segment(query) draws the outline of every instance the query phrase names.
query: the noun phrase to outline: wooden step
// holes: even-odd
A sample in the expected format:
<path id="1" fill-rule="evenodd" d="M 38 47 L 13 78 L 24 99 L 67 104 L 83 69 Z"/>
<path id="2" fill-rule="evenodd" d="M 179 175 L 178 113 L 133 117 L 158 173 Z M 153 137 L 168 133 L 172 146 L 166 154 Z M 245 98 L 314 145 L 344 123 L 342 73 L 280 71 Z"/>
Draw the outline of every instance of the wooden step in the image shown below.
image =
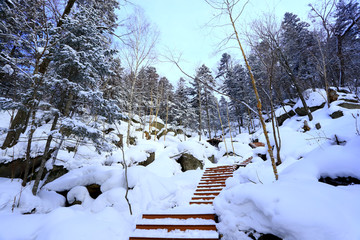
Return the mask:
<path id="1" fill-rule="evenodd" d="M 225 181 L 230 177 L 222 178 L 213 178 L 209 177 L 211 178 L 203 178 L 199 180 L 201 181 Z"/>
<path id="2" fill-rule="evenodd" d="M 223 175 L 225 174 L 204 174 L 202 178 L 211 178 L 216 177 L 214 178 L 221 177 L 219 178 L 224 177 L 233 177 L 233 174 Z"/>
<path id="3" fill-rule="evenodd" d="M 191 200 L 190 205 L 195 204 L 213 204 L 213 202 L 211 201 L 192 201 Z"/>
<path id="4" fill-rule="evenodd" d="M 194 191 L 199 192 L 212 192 L 216 191 L 220 192 L 223 188 L 208 188 L 210 189 L 204 188 L 200 188 L 202 189 L 197 189 Z"/>
<path id="5" fill-rule="evenodd" d="M 213 169 L 228 168 L 234 168 L 234 166 L 232 165 L 224 165 L 224 166 L 210 167 L 206 169 Z"/>
<path id="6" fill-rule="evenodd" d="M 212 185 L 214 186 L 203 185 L 197 186 L 197 189 L 195 190 L 206 189 L 210 191 L 213 191 L 215 189 L 221 188 L 220 192 L 224 187 L 226 187 L 225 183 L 224 185 Z"/>
<path id="7" fill-rule="evenodd" d="M 167 237 L 162 238 L 158 237 L 160 238 L 152 237 L 130 237 L 129 240 L 219 240 L 219 238 L 191 238 L 187 237 L 179 238 L 165 238 Z"/>
<path id="8" fill-rule="evenodd" d="M 199 182 L 199 185 L 203 185 L 218 184 L 225 184 L 225 181 L 208 181 L 206 182 Z"/>
<path id="9" fill-rule="evenodd" d="M 203 188 L 218 187 L 224 187 L 227 185 L 223 184 L 210 184 L 206 183 L 208 184 L 201 184 L 196 187 L 199 188 Z"/>
<path id="10" fill-rule="evenodd" d="M 148 230 L 159 229 L 165 229 L 169 232 L 170 231 L 178 230 L 182 231 L 191 230 L 212 230 L 216 231 L 216 227 L 214 224 L 208 225 L 177 225 L 149 224 L 137 224 L 136 227 L 136 229 L 144 229 Z"/>
<path id="11" fill-rule="evenodd" d="M 168 218 L 183 219 L 195 218 L 204 219 L 214 220 L 215 218 L 215 214 L 143 214 L 142 217 L 144 219 L 164 219 Z"/>
<path id="12" fill-rule="evenodd" d="M 192 197 L 192 200 L 211 200 L 215 199 L 215 195 L 214 197 L 204 196 L 195 196 L 197 197 Z"/>
<path id="13" fill-rule="evenodd" d="M 206 173 L 211 172 L 220 172 L 218 171 L 226 172 L 234 172 L 234 169 L 229 169 L 231 168 L 227 169 L 215 169 L 207 170 L 203 171 Z"/>
<path id="14" fill-rule="evenodd" d="M 195 192 L 194 195 L 197 196 L 201 196 L 199 195 L 204 196 L 212 196 L 210 195 L 216 196 L 220 194 L 220 192 Z"/>
<path id="15" fill-rule="evenodd" d="M 214 178 L 212 179 L 200 179 L 200 182 L 224 182 L 229 178 L 223 178 L 225 179 L 220 178 L 218 179 Z"/>
<path id="16" fill-rule="evenodd" d="M 204 175 L 205 174 L 230 174 L 234 172 L 232 171 L 226 171 L 219 170 L 215 171 L 205 171 Z"/>
<path id="17" fill-rule="evenodd" d="M 202 179 L 226 179 L 233 176 L 234 175 L 227 175 L 229 176 L 223 175 L 219 175 L 215 176 L 202 176 L 201 180 Z"/>
<path id="18" fill-rule="evenodd" d="M 211 178 L 207 179 L 203 179 L 199 180 L 204 182 L 205 180 L 205 182 L 210 181 L 225 181 L 229 178 Z"/>

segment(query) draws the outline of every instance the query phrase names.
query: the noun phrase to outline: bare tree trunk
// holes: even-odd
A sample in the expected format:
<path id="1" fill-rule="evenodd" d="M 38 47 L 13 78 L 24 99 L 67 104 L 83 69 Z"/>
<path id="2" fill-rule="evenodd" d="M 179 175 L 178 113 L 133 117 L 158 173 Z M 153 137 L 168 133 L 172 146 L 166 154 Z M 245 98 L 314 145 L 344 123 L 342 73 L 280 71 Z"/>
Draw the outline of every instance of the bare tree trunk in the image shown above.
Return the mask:
<path id="1" fill-rule="evenodd" d="M 137 78 L 136 73 L 134 77 L 133 78 L 133 79 L 130 92 L 130 97 L 128 105 L 128 119 L 127 136 L 126 143 L 128 147 L 130 144 L 130 136 L 131 122 L 133 115 L 132 117 L 133 106 L 133 102 L 135 87 L 136 82 Z"/>
<path id="2" fill-rule="evenodd" d="M 31 158 L 31 147 L 33 135 L 36 129 L 35 124 L 36 112 L 37 111 L 33 110 L 32 115 L 32 121 L 30 131 L 28 136 L 28 140 L 26 152 L 26 164 L 23 179 L 22 186 L 25 187 L 27 182 L 27 179 L 29 174 Z"/>
<path id="3" fill-rule="evenodd" d="M 262 108 L 261 102 L 257 89 L 255 79 L 252 73 L 251 69 L 241 43 L 233 17 L 232 12 L 234 5 L 230 5 L 228 1 L 229 0 L 226 0 L 227 4 L 227 10 L 234 33 L 239 47 L 241 51 L 243 57 L 250 76 L 251 81 L 257 101 L 257 107 L 258 113 L 263 130 L 263 131 L 266 141 L 268 148 L 268 152 L 270 156 L 274 174 L 275 175 L 275 179 L 278 180 L 278 174 L 276 165 L 268 134 L 267 131 L 265 122 L 263 117 L 262 114 L 261 108 Z"/>
<path id="4" fill-rule="evenodd" d="M 36 195 L 38 190 L 39 184 L 45 168 L 46 159 L 48 158 L 50 147 L 53 136 L 50 132 L 50 134 L 47 140 L 44 152 L 42 157 L 40 166 L 32 190 L 33 195 Z M 56 114 L 52 124 L 51 131 L 54 131 L 56 128 L 57 123 L 59 118 L 59 114 Z"/>
<path id="5" fill-rule="evenodd" d="M 153 100 L 153 92 L 151 88 L 150 95 L 150 105 L 149 120 L 149 134 L 150 136 L 151 130 L 152 116 L 153 106 L 152 108 Z"/>
<path id="6" fill-rule="evenodd" d="M 116 123 L 115 122 L 115 126 L 118 132 L 119 136 L 119 140 L 118 145 L 120 148 L 122 152 L 123 162 L 122 164 L 124 168 L 124 173 L 126 188 L 125 199 L 127 202 L 129 209 L 130 215 L 132 215 L 132 207 L 130 202 L 128 198 L 129 189 L 128 176 L 128 167 L 125 158 L 124 147 L 123 140 L 123 136 L 120 132 L 118 128 Z"/>
<path id="7" fill-rule="evenodd" d="M 279 47 L 278 46 L 281 57 L 281 61 L 280 59 L 281 64 L 285 67 L 287 73 L 290 78 L 292 83 L 294 86 L 296 90 L 297 94 L 301 101 L 305 110 L 307 113 L 310 122 L 311 120 L 312 122 L 313 118 L 312 114 L 302 94 L 302 91 L 298 83 L 297 79 L 294 74 L 286 58 L 283 54 Z"/>
<path id="8" fill-rule="evenodd" d="M 206 100 L 205 104 L 205 108 L 207 116 L 207 123 L 208 127 L 209 139 L 211 139 L 212 138 L 211 133 L 210 118 L 209 112 L 208 99 L 207 89 L 205 85 L 204 87 L 205 89 L 204 94 L 205 92 L 205 100 Z"/>
<path id="9" fill-rule="evenodd" d="M 127 202 L 129 209 L 130 215 L 132 215 L 132 207 L 128 198 L 129 189 L 128 176 L 128 167 L 126 162 L 125 159 L 124 149 L 122 145 L 121 149 L 123 158 L 124 173 L 125 177 L 126 189 L 125 198 Z"/>
<path id="10" fill-rule="evenodd" d="M 168 117 L 169 103 L 169 95 L 167 96 L 166 105 L 166 115 L 165 128 L 165 132 L 166 134 L 164 136 L 164 142 L 166 139 L 167 131 L 168 121 Z"/>
<path id="11" fill-rule="evenodd" d="M 241 126 L 244 124 L 240 123 L 243 121 L 241 119 L 241 122 L 239 118 L 237 118 L 238 126 L 238 130 L 240 135 L 242 133 L 241 130 Z"/>
<path id="12" fill-rule="evenodd" d="M 218 102 L 216 99 L 217 109 L 218 113 L 221 126 L 222 130 L 223 140 L 224 140 L 225 148 L 227 156 L 228 158 L 228 151 L 226 141 L 225 134 L 222 122 L 219 108 Z"/>
<path id="13" fill-rule="evenodd" d="M 201 118 L 202 113 L 200 112 L 202 112 L 201 103 L 201 95 L 200 82 L 199 85 L 198 92 L 198 96 L 199 112 L 198 116 L 199 124 L 199 141 L 201 141 L 202 129 L 202 116 Z"/>
<path id="14" fill-rule="evenodd" d="M 342 42 L 343 37 L 341 36 L 337 36 L 337 56 L 339 60 L 339 69 L 340 67 L 339 76 L 339 85 L 337 86 L 344 87 L 345 85 L 345 59 L 343 55 L 343 51 Z"/>
<path id="15" fill-rule="evenodd" d="M 157 99 L 156 109 L 155 120 L 157 124 L 158 119 L 157 119 L 161 103 L 162 99 L 163 88 L 164 87 L 161 87 L 160 94 L 158 90 Z M 157 138 L 157 130 L 155 130 L 154 139 L 155 142 Z"/>
<path id="16" fill-rule="evenodd" d="M 233 140 L 231 130 L 231 125 L 229 116 L 229 112 L 228 103 L 227 105 L 227 118 L 229 129 L 229 131 L 231 142 L 233 153 L 235 153 L 233 142 Z"/>

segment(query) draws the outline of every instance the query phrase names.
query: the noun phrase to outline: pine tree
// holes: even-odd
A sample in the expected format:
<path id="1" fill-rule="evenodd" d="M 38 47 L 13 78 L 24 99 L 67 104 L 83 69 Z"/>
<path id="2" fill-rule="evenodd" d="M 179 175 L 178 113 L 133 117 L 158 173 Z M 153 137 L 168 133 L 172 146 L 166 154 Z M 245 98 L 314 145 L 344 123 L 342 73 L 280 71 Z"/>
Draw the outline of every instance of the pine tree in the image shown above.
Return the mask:
<path id="1" fill-rule="evenodd" d="M 199 88 L 201 93 L 200 94 L 200 98 L 206 114 L 207 126 L 208 132 L 208 136 L 211 140 L 212 136 L 211 131 L 212 126 L 211 125 L 211 121 L 214 117 L 214 112 L 217 113 L 215 112 L 217 111 L 212 111 L 212 108 L 216 110 L 216 106 L 214 100 L 213 102 L 212 96 L 213 94 L 211 89 L 215 88 L 215 80 L 210 70 L 207 66 L 203 65 L 198 69 L 197 70 L 196 75 L 196 79 L 199 79 L 200 83 L 201 86 L 202 84 L 202 88 Z"/>
<path id="2" fill-rule="evenodd" d="M 54 117 L 51 131 L 55 130 L 58 119 L 61 119 L 61 125 L 59 130 L 62 135 L 61 141 L 57 148 L 60 148 L 65 137 L 75 136 L 79 139 L 88 139 L 92 141 L 98 152 L 111 150 L 110 145 L 101 140 L 102 136 L 101 127 L 96 120 L 98 115 L 111 123 L 122 116 L 118 107 L 113 101 L 104 98 L 100 88 L 102 79 L 109 77 L 111 73 L 111 61 L 109 61 L 113 52 L 109 48 L 110 44 L 109 39 L 104 32 L 103 28 L 99 28 L 99 19 L 107 19 L 103 15 L 102 10 L 79 4 L 71 17 L 62 20 L 62 28 L 55 28 L 53 34 L 53 41 L 57 46 L 49 50 L 52 58 L 44 77 L 44 85 L 49 89 L 45 96 L 57 111 Z M 46 157 L 49 153 L 51 142 L 53 137 L 51 132 L 48 137 L 39 171 L 32 190 L 33 194 L 36 194 L 45 165 Z M 86 123 L 86 119 L 83 114 L 93 117 L 94 121 L 90 123 Z"/>
<path id="3" fill-rule="evenodd" d="M 313 36 L 308 29 L 310 25 L 308 23 L 300 21 L 297 15 L 290 13 L 285 13 L 283 21 L 281 27 L 282 31 L 281 38 L 281 44 L 283 53 L 286 57 L 289 65 L 291 68 L 292 73 L 296 75 L 302 88 L 305 89 L 310 87 L 314 88 L 319 87 L 319 84 L 315 82 L 316 76 L 316 67 L 312 58 L 314 54 L 316 47 L 316 41 Z"/>
<path id="4" fill-rule="evenodd" d="M 195 130 L 197 125 L 196 118 L 196 111 L 193 107 L 190 101 L 189 97 L 191 93 L 191 89 L 187 87 L 186 87 L 184 78 L 180 78 L 177 84 L 177 87 L 175 93 L 174 106 L 176 113 L 174 117 L 174 121 L 177 125 L 181 125 L 187 128 L 189 128 Z"/>
<path id="5" fill-rule="evenodd" d="M 339 0 L 336 6 L 335 16 L 336 20 L 333 29 L 336 40 L 336 54 L 338 58 L 339 73 L 338 71 L 339 86 L 345 87 L 343 86 L 350 81 L 351 76 L 356 76 L 359 72 L 359 57 L 357 53 L 360 45 L 358 36 L 360 31 L 360 7 L 358 1 L 348 0 L 350 1 L 343 0 Z"/>
<path id="6" fill-rule="evenodd" d="M 255 105 L 254 104 L 254 97 L 251 90 L 250 81 L 248 76 L 243 66 L 239 64 L 235 64 L 235 66 L 227 71 L 220 89 L 230 96 L 231 98 L 229 106 L 231 110 L 231 118 L 237 120 L 238 124 L 239 133 L 241 133 L 241 128 L 244 124 L 244 116 L 248 115 L 247 109 L 242 105 L 232 99 L 237 99 L 245 102 L 251 106 Z"/>

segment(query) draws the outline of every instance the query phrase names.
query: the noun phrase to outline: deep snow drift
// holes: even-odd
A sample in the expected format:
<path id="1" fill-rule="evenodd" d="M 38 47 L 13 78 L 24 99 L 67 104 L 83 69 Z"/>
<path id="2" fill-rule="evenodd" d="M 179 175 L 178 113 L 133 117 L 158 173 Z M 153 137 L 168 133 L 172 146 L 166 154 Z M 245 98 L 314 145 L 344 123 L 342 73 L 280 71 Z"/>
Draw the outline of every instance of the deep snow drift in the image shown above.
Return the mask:
<path id="1" fill-rule="evenodd" d="M 304 133 L 303 126 L 307 117 L 295 116 L 285 121 L 280 128 L 282 165 L 278 166 L 279 180 L 275 181 L 270 161 L 264 161 L 256 154 L 266 152 L 265 148 L 250 149 L 249 144 L 253 138 L 265 143 L 261 128 L 253 136 L 246 133 L 234 136 L 234 150 L 239 156 L 223 156 L 226 152 L 224 143 L 220 144 L 218 149 L 203 141 L 199 142 L 196 135 L 185 140 L 182 134 L 170 134 L 155 141 L 143 139 L 142 132 L 136 131 L 141 125 L 134 124 L 131 134 L 137 137 L 137 145 L 125 149 L 125 159 L 128 163 L 129 193 L 129 197 L 134 215 L 130 215 L 127 203 L 124 197 L 126 191 L 122 156 L 122 152 L 118 149 L 111 154 L 107 153 L 98 154 L 93 147 L 85 144 L 79 148 L 76 154 L 64 150 L 60 151 L 56 164 L 61 164 L 71 171 L 67 174 L 43 186 L 37 197 L 31 194 L 32 183 L 22 188 L 20 179 L 0 178 L 0 240 L 31 239 L 41 240 L 72 239 L 128 239 L 144 212 L 181 211 L 188 206 L 189 202 L 203 171 L 199 169 L 183 172 L 173 156 L 185 152 L 190 153 L 204 163 L 205 167 L 215 165 L 208 160 L 213 154 L 218 164 L 236 164 L 253 155 L 253 161 L 245 168 L 241 168 L 234 173 L 234 177 L 227 180 L 227 186 L 214 202 L 214 208 L 219 217 L 218 229 L 224 235 L 223 239 L 250 240 L 245 233 L 253 230 L 264 233 L 272 233 L 286 240 L 335 240 L 339 239 L 356 240 L 360 239 L 360 185 L 339 186 L 335 187 L 317 180 L 321 177 L 350 177 L 360 178 L 360 137 L 356 131 L 360 126 L 356 118 L 360 111 L 356 109 L 346 109 L 339 106 L 344 100 L 338 100 L 312 113 L 315 119 L 308 123 L 311 130 Z M 22 156 L 26 145 L 22 141 L 12 149 L 0 151 L 0 161 L 4 162 Z M 306 92 L 307 100 L 310 106 L 318 105 L 324 101 L 324 91 L 319 90 L 313 93 Z M 85 186 L 95 183 L 100 185 L 102 194 L 95 199 L 90 196 Z M 155 161 L 146 167 L 138 166 L 137 163 L 146 160 L 150 152 L 155 152 Z M 9 113 L 0 112 L 0 127 L 7 128 L 9 121 Z M 67 202 L 79 201 L 82 205 L 64 206 L 66 198 L 57 193 L 68 189 Z M 44 149 L 44 141 L 37 141 L 31 154 L 35 156 Z M 42 137 L 49 129 L 50 125 L 44 125 L 35 132 L 35 137 Z M 344 116 L 336 119 L 331 119 L 330 114 L 340 109 Z M 118 127 L 120 132 L 126 132 L 126 122 Z M 228 151 L 232 151 L 230 138 L 226 138 Z M 297 108 L 299 102 L 293 107 L 286 107 L 287 111 Z M 321 128 L 316 130 L 315 123 L 321 123 Z M 276 115 L 283 114 L 283 109 L 279 108 Z M 343 98 L 356 98 L 347 93 Z M 117 139 L 116 133 L 107 137 Z M 1 133 L 0 138 L 1 144 L 5 134 Z M 272 132 L 270 124 L 267 129 Z M 46 166 L 51 167 L 51 162 Z"/>
<path id="2" fill-rule="evenodd" d="M 360 136 L 356 129 L 360 127 L 356 118 L 360 110 L 351 110 L 342 108 L 337 105 L 345 101 L 339 101 L 332 102 L 330 108 L 325 107 L 312 113 L 315 119 L 308 124 L 312 130 L 305 132 L 302 128 L 307 117 L 301 117 L 295 116 L 285 121 L 280 131 L 282 145 L 281 152 L 282 164 L 278 167 L 279 175 L 279 180 L 275 182 L 269 161 L 264 162 L 258 158 L 254 158 L 253 163 L 235 172 L 234 177 L 227 180 L 227 186 L 214 203 L 216 211 L 220 216 L 219 230 L 225 235 L 224 239 L 248 239 L 241 230 L 246 231 L 254 230 L 264 233 L 271 233 L 287 240 L 335 240 L 339 239 L 356 240 L 360 239 L 360 185 L 339 186 L 335 187 L 318 181 L 320 177 L 352 177 L 360 179 Z M 308 93 L 308 102 L 310 106 L 319 105 L 324 101 L 324 90 L 313 93 Z M 338 110 L 342 111 L 344 116 L 333 120 L 329 115 Z M 260 131 L 256 133 L 264 143 L 264 137 Z M 320 129 L 315 128 L 316 123 L 322 124 Z M 299 107 L 299 101 L 293 108 Z M 336 140 L 344 144 L 337 145 Z M 346 95 L 347 99 L 354 97 Z"/>

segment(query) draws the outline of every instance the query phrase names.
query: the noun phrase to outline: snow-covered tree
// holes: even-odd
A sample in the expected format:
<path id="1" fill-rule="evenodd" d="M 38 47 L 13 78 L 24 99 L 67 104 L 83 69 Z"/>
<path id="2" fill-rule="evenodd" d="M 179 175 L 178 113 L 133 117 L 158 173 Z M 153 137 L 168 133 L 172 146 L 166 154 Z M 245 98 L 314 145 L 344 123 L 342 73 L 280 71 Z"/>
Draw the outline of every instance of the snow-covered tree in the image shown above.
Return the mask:
<path id="1" fill-rule="evenodd" d="M 213 116 L 212 108 L 216 109 L 216 106 L 212 100 L 212 91 L 215 87 L 215 81 L 213 76 L 211 72 L 207 66 L 203 65 L 197 69 L 195 78 L 191 82 L 191 89 L 190 93 L 191 97 L 191 103 L 194 108 L 197 109 L 198 121 L 199 137 L 203 129 L 202 127 L 204 119 L 202 118 L 203 114 L 206 114 L 206 124 L 208 132 L 208 135 L 211 139 L 211 125 L 210 121 Z"/>
<path id="2" fill-rule="evenodd" d="M 319 81 L 316 81 L 317 76 L 316 73 L 316 66 L 314 62 L 311 58 L 315 55 L 315 51 L 317 44 L 312 33 L 308 29 L 310 24 L 300 21 L 300 19 L 297 15 L 290 13 L 285 13 L 284 18 L 281 25 L 281 33 L 280 40 L 282 51 L 286 57 L 293 74 L 295 74 L 302 89 L 305 89 L 310 87 L 314 88 L 319 87 Z"/>
<path id="3" fill-rule="evenodd" d="M 352 78 L 360 73 L 360 66 L 359 68 L 360 61 L 359 54 L 357 54 L 360 48 L 359 34 L 360 32 L 360 6 L 358 1 L 350 0 L 339 0 L 336 6 L 335 15 L 336 20 L 333 26 L 334 35 L 336 39 L 336 55 L 338 58 L 338 65 L 339 71 L 338 75 L 339 81 L 339 86 L 345 86 L 348 82 L 350 86 L 351 84 Z"/>
<path id="4" fill-rule="evenodd" d="M 174 117 L 174 122 L 179 125 L 181 125 L 187 128 L 190 128 L 195 130 L 197 125 L 196 116 L 196 110 L 195 110 L 190 102 L 189 96 L 190 96 L 191 89 L 186 86 L 185 84 L 185 80 L 184 78 L 180 78 L 177 84 L 177 87 L 175 93 L 175 97 L 174 106 L 176 113 Z"/>

